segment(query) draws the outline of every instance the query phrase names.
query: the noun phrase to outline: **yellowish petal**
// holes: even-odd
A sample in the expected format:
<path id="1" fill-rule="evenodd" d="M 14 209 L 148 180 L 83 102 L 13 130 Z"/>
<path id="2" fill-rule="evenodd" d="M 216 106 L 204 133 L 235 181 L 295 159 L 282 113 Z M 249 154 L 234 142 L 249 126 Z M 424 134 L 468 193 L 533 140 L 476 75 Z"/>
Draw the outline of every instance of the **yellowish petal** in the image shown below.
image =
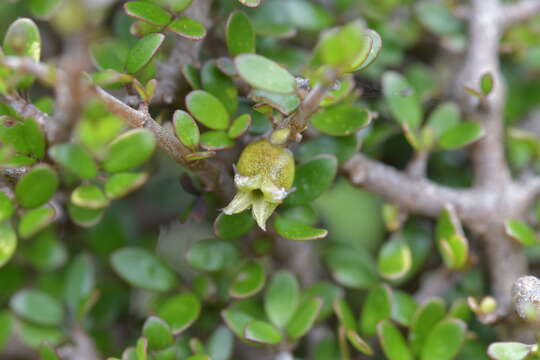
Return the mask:
<path id="1" fill-rule="evenodd" d="M 252 209 L 253 216 L 255 219 L 259 227 L 264 231 L 266 231 L 266 223 L 268 219 L 272 214 L 278 205 L 278 204 L 268 202 L 263 199 L 258 199 L 253 202 Z"/>
<path id="2" fill-rule="evenodd" d="M 250 191 L 239 191 L 238 192 L 227 206 L 223 210 L 224 213 L 228 215 L 239 213 L 247 209 L 252 205 L 253 201 L 253 197 Z"/>

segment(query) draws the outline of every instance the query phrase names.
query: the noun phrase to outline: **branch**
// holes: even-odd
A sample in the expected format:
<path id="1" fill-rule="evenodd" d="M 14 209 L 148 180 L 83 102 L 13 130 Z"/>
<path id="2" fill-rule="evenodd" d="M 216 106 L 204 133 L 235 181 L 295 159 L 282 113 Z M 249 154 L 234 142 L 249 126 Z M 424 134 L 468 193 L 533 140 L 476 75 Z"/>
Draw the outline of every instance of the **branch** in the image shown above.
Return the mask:
<path id="1" fill-rule="evenodd" d="M 502 11 L 504 15 L 502 19 L 501 27 L 505 28 L 514 24 L 526 21 L 535 16 L 540 14 L 540 1 L 536 0 L 521 0 L 519 2 L 502 6 Z"/>
<path id="2" fill-rule="evenodd" d="M 188 39 L 177 37 L 170 55 L 166 62 L 160 65 L 157 75 L 158 85 L 152 101 L 158 103 L 172 104 L 174 102 L 176 93 L 179 87 L 179 82 L 182 76 L 181 70 L 183 65 L 190 64 L 198 64 L 200 51 L 204 40 L 195 41 Z M 211 23 L 210 14 L 211 0 L 197 0 L 186 10 L 185 15 L 199 21 L 208 29 Z"/>

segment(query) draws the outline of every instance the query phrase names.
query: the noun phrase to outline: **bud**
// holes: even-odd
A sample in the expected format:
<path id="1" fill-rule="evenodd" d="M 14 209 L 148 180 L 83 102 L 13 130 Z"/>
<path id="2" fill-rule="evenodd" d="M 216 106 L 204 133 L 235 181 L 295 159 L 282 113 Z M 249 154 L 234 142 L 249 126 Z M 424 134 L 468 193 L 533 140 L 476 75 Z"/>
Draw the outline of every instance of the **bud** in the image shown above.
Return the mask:
<path id="1" fill-rule="evenodd" d="M 295 168 L 293 155 L 288 149 L 272 143 L 265 139 L 261 139 L 248 145 L 243 151 L 237 164 L 235 182 L 238 192 L 232 200 L 223 211 L 227 215 L 239 213 L 251 207 L 253 216 L 261 229 L 266 230 L 266 222 L 276 208 L 286 197 L 293 184 Z"/>

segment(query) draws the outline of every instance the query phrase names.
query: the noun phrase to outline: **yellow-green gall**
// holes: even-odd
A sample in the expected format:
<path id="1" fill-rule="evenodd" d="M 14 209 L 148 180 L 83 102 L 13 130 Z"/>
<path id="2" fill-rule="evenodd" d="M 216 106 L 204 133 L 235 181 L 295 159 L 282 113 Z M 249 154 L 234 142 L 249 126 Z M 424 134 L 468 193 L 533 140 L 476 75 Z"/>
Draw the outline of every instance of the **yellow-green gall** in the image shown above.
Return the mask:
<path id="1" fill-rule="evenodd" d="M 292 186 L 294 179 L 295 167 L 293 155 L 288 149 L 272 143 L 266 139 L 262 139 L 248 145 L 243 151 L 237 164 L 235 182 L 238 192 L 223 212 L 229 215 L 241 212 L 251 207 L 255 219 L 260 227 L 265 230 L 266 222 L 276 208 L 283 200 Z"/>

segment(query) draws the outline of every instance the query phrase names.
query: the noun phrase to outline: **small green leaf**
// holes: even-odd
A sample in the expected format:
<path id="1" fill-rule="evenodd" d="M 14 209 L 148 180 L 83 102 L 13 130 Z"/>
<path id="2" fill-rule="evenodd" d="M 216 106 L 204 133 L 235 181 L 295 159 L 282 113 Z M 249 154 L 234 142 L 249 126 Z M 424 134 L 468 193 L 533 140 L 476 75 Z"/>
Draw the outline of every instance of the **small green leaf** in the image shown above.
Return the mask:
<path id="1" fill-rule="evenodd" d="M 420 1 L 415 4 L 414 9 L 417 15 L 419 21 L 437 35 L 448 36 L 459 34 L 463 27 L 461 23 L 452 13 L 446 4 L 429 1 Z"/>
<path id="2" fill-rule="evenodd" d="M 60 343 L 64 337 L 63 333 L 58 327 L 44 326 L 35 324 L 30 322 L 19 320 L 18 323 L 18 331 L 20 335 L 22 342 L 27 346 L 33 348 L 38 348 L 43 342 L 47 342 L 53 345 L 56 345 Z"/>
<path id="3" fill-rule="evenodd" d="M 95 282 L 95 266 L 91 256 L 85 253 L 81 253 L 76 256 L 68 267 L 64 284 L 64 298 L 70 309 L 73 314 L 79 315 L 85 303 L 94 290 Z"/>
<path id="4" fill-rule="evenodd" d="M 274 223 L 274 227 L 277 233 L 285 238 L 290 240 L 301 241 L 317 240 L 327 237 L 328 231 L 324 229 L 318 228 L 313 227 L 298 221 L 279 216 L 276 216 Z"/>
<path id="5" fill-rule="evenodd" d="M 193 153 L 186 155 L 186 160 L 189 161 L 195 161 L 205 159 L 212 157 L 216 155 L 216 152 L 214 151 L 198 151 L 200 152 Z"/>
<path id="6" fill-rule="evenodd" d="M 199 316 L 201 309 L 201 305 L 199 300 L 192 292 L 188 292 L 168 298 L 159 308 L 157 312 L 158 316 L 167 322 L 170 326 L 174 334 L 176 335 L 184 331 L 196 321 Z"/>
<path id="7" fill-rule="evenodd" d="M 80 207 L 91 209 L 101 209 L 109 205 L 109 201 L 103 192 L 98 186 L 94 185 L 80 185 L 72 192 L 70 198 L 72 203 Z"/>
<path id="8" fill-rule="evenodd" d="M 151 24 L 160 26 L 164 26 L 170 22 L 172 18 L 170 14 L 159 6 L 151 2 L 143 1 L 131 1 L 124 4 L 124 9 L 127 15 Z"/>
<path id="9" fill-rule="evenodd" d="M 40 60 L 41 48 L 41 39 L 38 27 L 30 18 L 19 18 L 10 25 L 6 33 L 3 44 L 3 50 L 6 55 L 10 55 L 24 57 L 29 57 L 36 62 Z"/>
<path id="10" fill-rule="evenodd" d="M 173 116 L 173 122 L 176 135 L 181 142 L 186 146 L 191 149 L 195 149 L 198 147 L 200 138 L 200 132 L 198 127 L 196 123 L 192 117 L 186 112 L 182 110 L 176 110 Z"/>
<path id="11" fill-rule="evenodd" d="M 44 204 L 49 201 L 56 191 L 59 184 L 59 180 L 57 174 L 50 166 L 43 164 L 38 164 L 20 178 L 15 187 L 15 196 L 20 205 L 26 208 L 34 208 Z"/>
<path id="12" fill-rule="evenodd" d="M 364 354 L 370 356 L 372 356 L 374 352 L 370 345 L 355 332 L 356 331 L 351 330 L 347 330 L 346 334 L 347 338 L 352 345 L 359 351 Z"/>
<path id="13" fill-rule="evenodd" d="M 148 341 L 146 338 L 142 337 L 138 339 L 135 350 L 137 360 L 147 360 L 148 358 Z"/>
<path id="14" fill-rule="evenodd" d="M 201 140 L 200 144 L 203 149 L 208 150 L 216 151 L 231 148 L 235 145 L 235 141 L 231 139 L 225 131 L 216 130 L 214 131 L 207 131 L 201 135 Z"/>
<path id="15" fill-rule="evenodd" d="M 110 177 L 105 184 L 105 193 L 108 199 L 117 199 L 123 197 L 139 188 L 145 184 L 148 179 L 148 174 L 139 172 L 140 173 L 121 173 L 115 174 Z"/>
<path id="16" fill-rule="evenodd" d="M 414 89 L 403 76 L 393 71 L 389 71 L 384 74 L 382 79 L 383 87 L 383 92 L 393 117 L 403 126 L 407 125 L 408 129 L 414 133 L 420 125 L 422 118 L 422 111 L 420 103 L 415 93 Z"/>
<path id="17" fill-rule="evenodd" d="M 418 308 L 412 320 L 409 335 L 409 339 L 412 351 L 419 356 L 427 338 L 432 331 L 434 326 L 445 317 L 445 307 L 443 301 L 440 299 L 435 298 L 430 300 L 419 307 Z"/>
<path id="18" fill-rule="evenodd" d="M 452 102 L 446 102 L 437 106 L 430 115 L 427 121 L 427 125 L 433 132 L 434 137 L 437 139 L 446 131 L 459 123 L 460 119 L 460 111 L 458 105 Z"/>
<path id="19" fill-rule="evenodd" d="M 219 271 L 230 267 L 238 261 L 238 252 L 235 246 L 228 242 L 214 239 L 209 239 L 196 242 L 189 250 L 187 253 L 186 258 L 189 264 L 197 270 L 211 272 Z"/>
<path id="20" fill-rule="evenodd" d="M 176 284 L 176 279 L 174 273 L 167 267 L 155 255 L 144 249 L 136 247 L 125 247 L 114 252 L 111 257 L 111 265 L 118 275 L 131 285 L 152 291 L 162 292 L 171 290 Z"/>
<path id="21" fill-rule="evenodd" d="M 286 94 L 276 93 L 268 91 L 262 90 L 252 90 L 249 95 L 250 98 L 257 102 L 262 102 L 269 105 L 273 108 L 278 110 L 281 113 L 285 115 L 289 115 L 299 107 L 300 103 L 300 98 L 295 94 Z"/>
<path id="22" fill-rule="evenodd" d="M 17 246 L 17 237 L 15 232 L 12 226 L 9 222 L 2 222 L 0 225 L 0 268 L 8 262 L 11 258 L 14 253 Z"/>
<path id="23" fill-rule="evenodd" d="M 135 74 L 149 63 L 156 54 L 165 39 L 165 35 L 158 33 L 150 34 L 138 40 L 129 51 L 126 63 L 126 71 L 130 74 Z"/>
<path id="24" fill-rule="evenodd" d="M 12 315 L 6 310 L 0 311 L 0 351 L 2 351 L 9 340 L 12 334 L 13 326 L 14 321 Z"/>
<path id="25" fill-rule="evenodd" d="M 342 288 L 334 284 L 329 281 L 321 281 L 312 285 L 303 291 L 302 296 L 304 298 L 310 296 L 318 297 L 323 301 L 322 305 L 317 321 L 320 322 L 325 320 L 332 314 L 333 310 L 333 303 L 335 299 L 339 298 L 344 296 L 344 292 Z"/>
<path id="26" fill-rule="evenodd" d="M 199 22 L 191 18 L 187 17 L 180 17 L 171 22 L 167 27 L 167 29 L 178 35 L 191 40 L 199 40 L 203 39 L 206 35 L 206 30 L 204 26 Z"/>
<path id="27" fill-rule="evenodd" d="M 410 326 L 411 323 L 417 308 L 416 300 L 412 296 L 407 293 L 403 291 L 397 290 L 393 290 L 392 315 L 392 319 L 396 322 L 404 326 Z"/>
<path id="28" fill-rule="evenodd" d="M 68 206 L 68 210 L 70 217 L 74 223 L 82 227 L 91 227 L 99 223 L 103 215 L 104 211 L 103 209 L 90 209 L 81 207 L 74 204 L 70 202 Z"/>
<path id="29" fill-rule="evenodd" d="M 331 248 L 326 255 L 326 261 L 335 280 L 340 284 L 347 287 L 361 289 L 367 289 L 376 283 L 378 279 L 376 268 L 373 260 L 367 251 L 362 251 L 342 246 Z"/>
<path id="30" fill-rule="evenodd" d="M 216 236 L 225 240 L 229 240 L 236 239 L 246 234 L 251 230 L 255 223 L 255 222 L 249 211 L 245 211 L 240 213 L 231 215 L 227 215 L 222 213 L 217 217 L 214 223 L 214 232 Z"/>
<path id="31" fill-rule="evenodd" d="M 320 312 L 323 303 L 322 299 L 315 297 L 309 297 L 301 302 L 300 305 L 292 317 L 288 322 L 286 326 L 286 331 L 289 338 L 296 340 L 300 338 L 310 331 L 314 324 Z"/>
<path id="32" fill-rule="evenodd" d="M 399 236 L 395 236 L 383 245 L 379 253 L 377 265 L 378 270 L 382 277 L 389 280 L 398 280 L 406 276 L 412 265 L 412 256 L 411 251 L 407 243 Z"/>
<path id="33" fill-rule="evenodd" d="M 11 145 L 15 151 L 21 155 L 26 155 L 41 159 L 45 154 L 45 141 L 44 134 L 40 127 L 33 118 L 29 118 L 19 121 L 14 121 L 15 114 L 8 113 L 7 116 L 0 116 L 0 141 L 5 145 Z M 32 164 L 34 161 L 32 158 Z"/>
<path id="34" fill-rule="evenodd" d="M 227 133 L 230 138 L 232 139 L 236 139 L 243 135 L 249 128 L 251 124 L 251 115 L 249 114 L 244 114 L 234 119 Z"/>
<path id="35" fill-rule="evenodd" d="M 471 144 L 479 139 L 484 136 L 485 132 L 483 128 L 477 123 L 472 121 L 460 123 L 446 130 L 441 136 L 439 140 L 439 145 L 444 149 L 456 149 Z"/>
<path id="36" fill-rule="evenodd" d="M 220 324 L 212 334 L 209 339 L 207 345 L 207 349 L 208 353 L 212 360 L 228 360 L 230 359 L 234 349 L 234 337 L 232 333 L 224 326 Z"/>
<path id="37" fill-rule="evenodd" d="M 413 357 L 404 338 L 398 329 L 388 320 L 382 320 L 377 326 L 377 333 L 384 353 L 389 360 L 413 360 Z"/>
<path id="38" fill-rule="evenodd" d="M 105 41 L 96 42 L 90 45 L 90 54 L 94 63 L 99 70 L 114 70 L 122 74 L 128 56 L 129 50 L 126 44 L 118 40 L 107 40 Z"/>
<path id="39" fill-rule="evenodd" d="M 315 114 L 311 118 L 311 124 L 318 130 L 326 134 L 334 136 L 343 136 L 352 134 L 361 129 L 369 125 L 371 121 L 371 115 L 369 111 L 363 107 L 345 104 L 337 105 L 338 106 L 329 107 Z"/>
<path id="40" fill-rule="evenodd" d="M 250 20 L 242 11 L 233 11 L 230 15 L 227 21 L 226 28 L 226 41 L 229 54 L 233 57 L 243 53 L 255 53 L 255 34 Z"/>
<path id="41" fill-rule="evenodd" d="M 195 118 L 198 121 L 207 127 L 214 130 L 224 130 L 228 128 L 229 124 L 229 115 L 226 108 L 220 100 L 208 92 L 200 90 L 195 90 L 188 94 L 186 98 L 186 105 L 189 111 Z"/>
<path id="42" fill-rule="evenodd" d="M 346 161 L 357 152 L 358 146 L 358 142 L 355 135 L 343 136 L 338 137 L 322 135 L 312 139 L 302 142 L 297 152 L 297 158 L 299 162 L 304 162 L 317 155 L 324 154 L 330 154 L 336 156 L 340 164 Z"/>
<path id="43" fill-rule="evenodd" d="M 352 70 L 352 72 L 357 72 L 366 69 L 369 65 L 373 63 L 379 54 L 382 47 L 382 39 L 380 35 L 375 31 L 371 29 L 366 29 L 364 32 L 364 36 L 368 38 L 371 42 L 371 46 L 368 54 L 365 59 Z"/>
<path id="44" fill-rule="evenodd" d="M 446 206 L 439 216 L 437 224 L 437 243 L 446 266 L 452 269 L 459 269 L 465 267 L 468 257 L 468 242 L 464 235 L 461 224 L 453 206 Z"/>
<path id="45" fill-rule="evenodd" d="M 246 300 L 241 300 L 230 307 L 222 311 L 221 315 L 226 324 L 239 338 L 244 339 L 244 330 L 247 324 L 256 319 L 262 318 L 263 316 L 262 310 L 258 302 L 254 302 L 251 298 Z"/>
<path id="46" fill-rule="evenodd" d="M 465 340 L 466 325 L 462 320 L 454 319 L 449 319 L 440 322 L 432 329 L 422 349 L 421 356 L 421 360 L 429 360 L 433 359 L 448 360 L 454 359 L 454 358 L 459 352 Z"/>
<path id="47" fill-rule="evenodd" d="M 266 290 L 264 297 L 264 305 L 265 311 L 270 321 L 279 328 L 283 328 L 294 314 L 299 304 L 300 295 L 298 282 L 296 278 L 292 273 L 285 271 L 277 271 L 274 275 Z"/>
<path id="48" fill-rule="evenodd" d="M 248 323 L 244 331 L 244 337 L 248 340 L 258 343 L 265 344 L 277 344 L 281 342 L 282 336 L 279 331 L 275 327 L 268 323 L 263 321 L 253 321 Z"/>
<path id="49" fill-rule="evenodd" d="M 121 172 L 129 170 L 139 166 L 146 162 L 155 150 L 156 145 L 156 141 L 153 133 L 145 129 L 133 129 L 123 134 L 114 140 L 109 146 L 103 162 L 103 166 L 106 171 L 113 172 Z"/>
<path id="50" fill-rule="evenodd" d="M 335 313 L 338 319 L 340 324 L 344 329 L 356 331 L 357 326 L 352 311 L 346 301 L 341 298 L 335 298 L 332 305 Z"/>
<path id="51" fill-rule="evenodd" d="M 295 176 L 293 186 L 294 190 L 286 199 L 286 203 L 295 205 L 308 203 L 320 196 L 324 191 L 330 187 L 335 177 L 337 170 L 337 161 L 335 157 L 330 155 L 319 155 L 306 162 L 296 167 Z"/>
<path id="52" fill-rule="evenodd" d="M 494 81 L 493 76 L 490 72 L 483 74 L 480 80 L 480 87 L 484 95 L 487 96 L 490 94 L 493 89 Z"/>
<path id="53" fill-rule="evenodd" d="M 19 291 L 10 298 L 10 307 L 12 311 L 22 318 L 31 322 L 41 325 L 60 325 L 64 316 L 61 305 L 58 301 L 49 295 L 41 291 L 32 289 L 25 289 Z"/>
<path id="54" fill-rule="evenodd" d="M 61 0 L 30 0 L 29 6 L 31 11 L 33 15 L 39 18 L 47 18 L 52 15 L 61 3 Z"/>
<path id="55" fill-rule="evenodd" d="M 65 143 L 52 146 L 49 150 L 49 155 L 54 161 L 83 179 L 93 179 L 97 174 L 97 166 L 89 153 L 80 145 L 72 143 Z"/>
<path id="56" fill-rule="evenodd" d="M 253 261 L 254 262 L 249 262 L 242 266 L 229 288 L 229 295 L 234 298 L 245 298 L 250 297 L 258 293 L 264 286 L 266 279 L 266 273 L 261 263 Z"/>
<path id="57" fill-rule="evenodd" d="M 12 216 L 14 212 L 14 206 L 12 201 L 10 197 L 8 197 L 6 193 L 0 191 L 0 222 L 2 222 Z"/>
<path id="58" fill-rule="evenodd" d="M 523 222 L 519 220 L 507 220 L 505 223 L 505 231 L 508 236 L 525 246 L 533 246 L 538 244 L 539 242 L 536 235 L 534 231 L 530 226 Z"/>
<path id="59" fill-rule="evenodd" d="M 170 328 L 168 324 L 163 320 L 155 316 L 151 316 L 144 323 L 142 332 L 143 336 L 148 339 L 148 345 L 151 350 L 162 350 L 172 345 L 174 341 L 172 333 Z"/>
<path id="60" fill-rule="evenodd" d="M 498 342 L 490 344 L 487 352 L 491 359 L 496 360 L 525 360 L 529 355 L 533 353 L 535 345 L 531 345 L 515 342 Z"/>
<path id="61" fill-rule="evenodd" d="M 181 70 L 184 77 L 188 83 L 192 88 L 193 89 L 201 89 L 202 87 L 200 79 L 200 72 L 198 68 L 191 64 L 186 64 L 182 66 Z"/>
<path id="62" fill-rule="evenodd" d="M 391 289 L 388 285 L 384 284 L 375 287 L 369 292 L 364 302 L 359 322 L 362 334 L 369 337 L 374 336 L 377 332 L 377 325 L 380 321 L 390 319 L 392 312 L 392 303 L 393 297 Z"/>
<path id="63" fill-rule="evenodd" d="M 241 54 L 235 58 L 235 64 L 241 78 L 254 88 L 279 93 L 290 93 L 294 92 L 296 85 L 294 77 L 286 70 L 276 63 L 262 56 L 253 54 Z"/>
<path id="64" fill-rule="evenodd" d="M 52 208 L 47 206 L 42 207 L 29 210 L 22 215 L 18 227 L 18 232 L 20 237 L 24 239 L 29 238 L 33 236 L 45 228 L 52 223 L 56 215 L 56 211 Z"/>

